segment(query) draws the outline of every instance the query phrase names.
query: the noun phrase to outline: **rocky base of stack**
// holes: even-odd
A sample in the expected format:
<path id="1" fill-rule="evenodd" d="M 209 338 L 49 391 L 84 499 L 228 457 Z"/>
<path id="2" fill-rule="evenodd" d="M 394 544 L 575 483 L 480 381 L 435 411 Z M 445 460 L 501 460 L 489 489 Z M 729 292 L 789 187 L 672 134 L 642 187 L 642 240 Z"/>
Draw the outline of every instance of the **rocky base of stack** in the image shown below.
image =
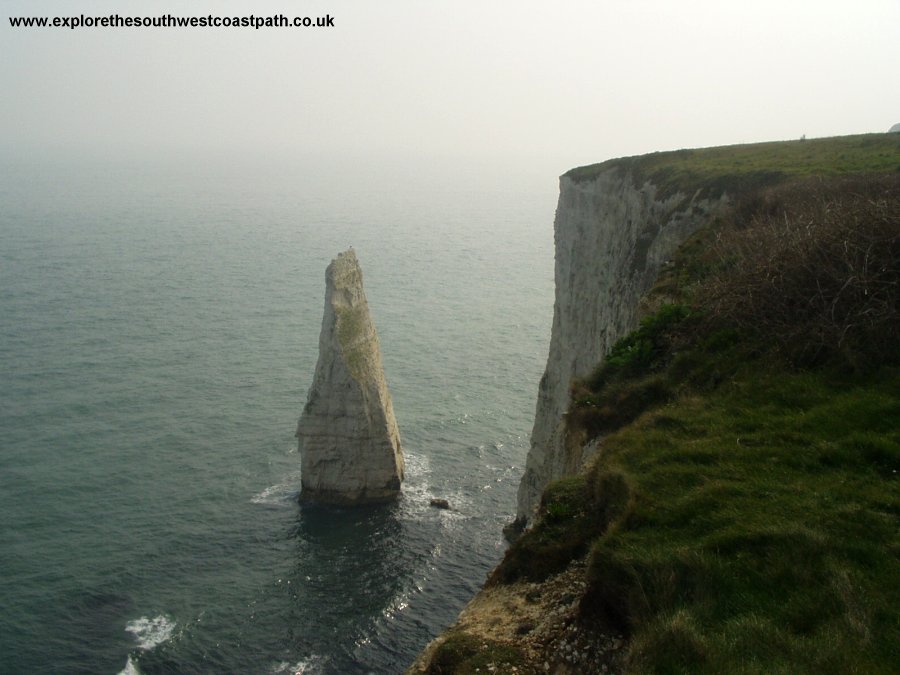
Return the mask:
<path id="1" fill-rule="evenodd" d="M 357 492 L 348 492 L 344 490 L 332 490 L 303 486 L 300 495 L 301 503 L 337 506 L 349 506 L 387 503 L 395 500 L 400 492 L 401 484 L 400 479 L 396 479 L 380 488 L 367 487 Z"/>

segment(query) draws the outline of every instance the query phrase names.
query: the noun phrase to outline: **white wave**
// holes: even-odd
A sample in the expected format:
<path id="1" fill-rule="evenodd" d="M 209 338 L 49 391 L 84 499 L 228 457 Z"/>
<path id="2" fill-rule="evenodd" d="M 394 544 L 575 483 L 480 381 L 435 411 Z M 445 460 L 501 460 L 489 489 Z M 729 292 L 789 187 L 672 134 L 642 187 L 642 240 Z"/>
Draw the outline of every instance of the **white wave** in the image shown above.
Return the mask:
<path id="1" fill-rule="evenodd" d="M 119 675 L 141 675 L 140 672 L 130 656 L 129 655 L 125 668 L 121 671 L 120 671 Z"/>
<path id="2" fill-rule="evenodd" d="M 470 520 L 473 516 L 473 498 L 459 488 L 439 490 L 427 479 L 431 476 L 430 460 L 426 456 L 414 454 L 405 454 L 406 476 L 402 489 L 403 500 L 402 505 L 404 518 L 420 521 L 436 519 L 443 526 L 455 529 L 460 521 Z M 450 509 L 436 509 L 431 505 L 432 499 L 446 499 L 450 505 Z"/>
<path id="3" fill-rule="evenodd" d="M 314 673 L 321 672 L 321 666 L 323 662 L 322 656 L 314 655 L 293 664 L 285 661 L 277 664 L 272 668 L 271 672 L 276 674 L 283 673 L 291 675 L 311 675 Z"/>
<path id="4" fill-rule="evenodd" d="M 430 461 L 426 456 L 408 452 L 404 452 L 404 458 L 405 472 L 408 478 L 418 478 L 430 473 Z"/>
<path id="5" fill-rule="evenodd" d="M 277 484 L 266 488 L 252 497 L 250 501 L 255 504 L 274 505 L 286 505 L 291 503 L 295 500 L 299 493 L 298 487 L 300 482 L 298 477 L 296 482 L 289 482 Z"/>
<path id="6" fill-rule="evenodd" d="M 430 483 L 427 479 L 431 472 L 429 459 L 421 455 L 409 453 L 404 453 L 405 479 L 402 488 L 402 493 L 405 512 L 413 511 L 407 514 L 409 517 L 412 513 L 421 512 L 422 505 L 427 505 L 432 496 Z"/>
<path id="7" fill-rule="evenodd" d="M 429 482 L 420 480 L 419 482 L 405 481 L 402 487 L 402 494 L 404 502 L 412 502 L 417 508 L 423 505 L 427 505 L 432 497 L 432 488 Z"/>
<path id="8" fill-rule="evenodd" d="M 152 649 L 170 638 L 175 627 L 176 623 L 165 616 L 161 615 L 152 618 L 144 617 L 131 621 L 126 624 L 126 631 L 131 632 L 135 637 L 138 643 L 138 647 L 142 650 L 146 651 Z"/>

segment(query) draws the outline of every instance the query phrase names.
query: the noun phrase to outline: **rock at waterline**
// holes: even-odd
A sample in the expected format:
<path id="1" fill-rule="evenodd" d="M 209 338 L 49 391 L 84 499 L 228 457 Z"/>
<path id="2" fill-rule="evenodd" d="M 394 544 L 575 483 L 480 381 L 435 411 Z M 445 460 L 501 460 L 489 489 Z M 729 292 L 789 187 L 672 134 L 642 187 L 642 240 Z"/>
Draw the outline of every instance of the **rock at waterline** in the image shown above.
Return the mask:
<path id="1" fill-rule="evenodd" d="M 326 295 L 315 375 L 297 429 L 301 459 L 301 501 L 338 505 L 368 504 L 389 501 L 399 494 L 404 468 L 399 432 L 384 374 L 378 338 L 369 310 L 363 287 L 362 272 L 352 247 L 332 260 L 326 271 Z"/>

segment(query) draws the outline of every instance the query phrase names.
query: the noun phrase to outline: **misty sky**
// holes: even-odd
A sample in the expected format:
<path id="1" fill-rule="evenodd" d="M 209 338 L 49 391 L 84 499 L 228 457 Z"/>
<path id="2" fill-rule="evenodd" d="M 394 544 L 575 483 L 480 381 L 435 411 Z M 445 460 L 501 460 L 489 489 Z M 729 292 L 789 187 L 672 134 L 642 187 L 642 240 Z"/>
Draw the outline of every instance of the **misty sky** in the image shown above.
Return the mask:
<path id="1" fill-rule="evenodd" d="M 139 156 L 143 153 L 245 153 L 372 160 L 395 158 L 425 163 L 443 160 L 529 162 L 553 172 L 613 157 L 664 149 L 884 131 L 900 120 L 900 4 L 899 0 L 731 2 L 726 0 L 666 2 L 651 0 L 612 1 L 370 0 L 191 1 L 3 0 L 0 42 L 0 152 L 26 156 L 54 152 L 104 156 Z M 335 29 L 11 29 L 7 16 L 113 14 L 241 15 L 277 13 L 335 17 Z"/>

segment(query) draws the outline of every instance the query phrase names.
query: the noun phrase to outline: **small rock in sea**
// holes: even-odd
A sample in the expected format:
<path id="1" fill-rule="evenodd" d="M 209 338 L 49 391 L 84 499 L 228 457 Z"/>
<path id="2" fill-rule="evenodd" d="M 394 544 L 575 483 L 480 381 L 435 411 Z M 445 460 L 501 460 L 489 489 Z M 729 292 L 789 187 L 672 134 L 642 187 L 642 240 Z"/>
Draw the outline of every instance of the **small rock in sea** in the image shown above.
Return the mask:
<path id="1" fill-rule="evenodd" d="M 449 501 L 445 499 L 435 498 L 430 499 L 430 505 L 437 508 L 442 509 L 450 509 Z"/>

